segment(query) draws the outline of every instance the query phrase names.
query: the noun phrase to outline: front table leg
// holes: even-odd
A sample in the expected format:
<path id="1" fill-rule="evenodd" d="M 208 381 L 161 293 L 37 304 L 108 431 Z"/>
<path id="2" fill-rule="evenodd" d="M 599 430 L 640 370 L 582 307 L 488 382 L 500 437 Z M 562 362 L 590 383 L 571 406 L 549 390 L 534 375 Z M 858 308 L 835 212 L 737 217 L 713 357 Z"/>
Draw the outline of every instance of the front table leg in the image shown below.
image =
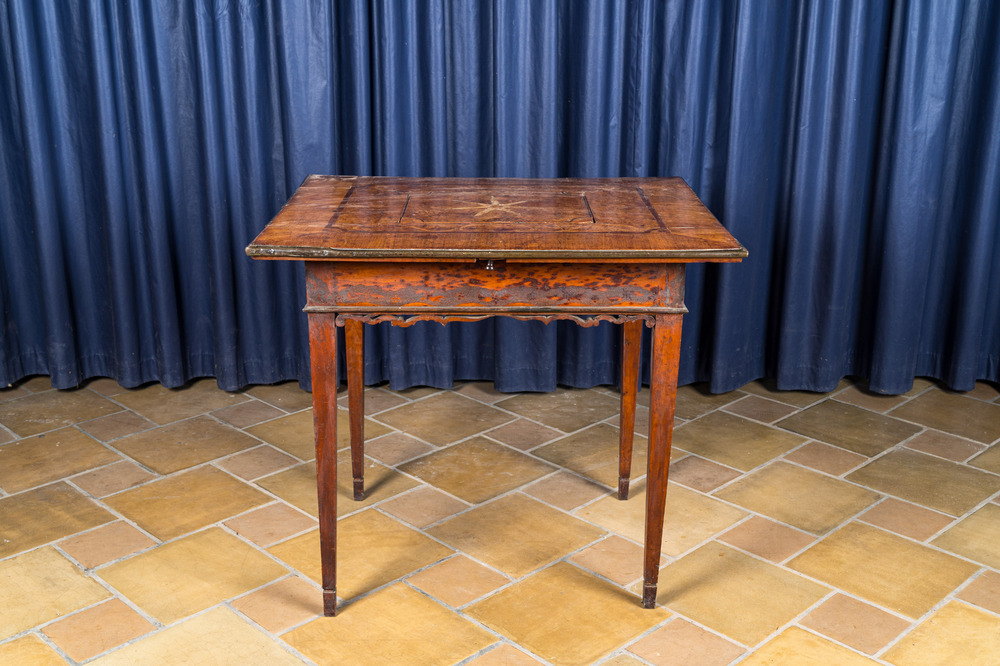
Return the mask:
<path id="1" fill-rule="evenodd" d="M 337 390 L 338 386 L 337 363 L 337 334 L 334 313 L 310 313 L 308 316 L 311 366 L 317 476 L 318 508 L 324 615 L 333 617 L 336 613 L 337 471 Z"/>
<path id="2" fill-rule="evenodd" d="M 349 411 L 350 437 L 354 500 L 359 501 L 364 499 L 364 363 L 363 351 L 364 325 L 360 320 L 349 319 L 345 322 L 346 364 Z"/>
<path id="3" fill-rule="evenodd" d="M 662 540 L 666 492 L 667 488 L 675 407 L 682 320 L 682 314 L 656 315 L 652 336 L 652 347 L 650 417 L 645 534 L 643 608 L 655 608 Z"/>

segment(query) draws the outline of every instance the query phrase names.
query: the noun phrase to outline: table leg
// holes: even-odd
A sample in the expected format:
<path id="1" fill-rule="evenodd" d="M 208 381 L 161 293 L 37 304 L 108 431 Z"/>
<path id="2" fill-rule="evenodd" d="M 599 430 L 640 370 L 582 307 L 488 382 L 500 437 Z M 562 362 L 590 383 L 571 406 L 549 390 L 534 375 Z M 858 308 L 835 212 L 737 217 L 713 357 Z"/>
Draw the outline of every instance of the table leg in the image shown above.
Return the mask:
<path id="1" fill-rule="evenodd" d="M 620 434 L 618 499 L 625 501 L 628 497 L 630 480 L 637 396 L 639 378 L 641 337 L 643 321 L 627 321 L 622 326 Z"/>
<path id="2" fill-rule="evenodd" d="M 644 608 L 655 608 L 662 539 L 666 492 L 667 488 L 675 404 L 682 322 L 682 314 L 656 315 L 652 338 L 650 421 L 646 509 L 643 594 L 642 604 Z"/>
<path id="3" fill-rule="evenodd" d="M 359 501 L 364 500 L 364 358 L 363 353 L 364 325 L 360 320 L 348 319 L 345 324 L 346 363 L 349 412 L 350 436 L 354 500 Z"/>
<path id="4" fill-rule="evenodd" d="M 311 365 L 317 476 L 318 510 L 324 615 L 333 617 L 336 613 L 337 471 L 337 390 L 338 386 L 337 363 L 337 330 L 334 313 L 310 313 L 308 317 Z"/>

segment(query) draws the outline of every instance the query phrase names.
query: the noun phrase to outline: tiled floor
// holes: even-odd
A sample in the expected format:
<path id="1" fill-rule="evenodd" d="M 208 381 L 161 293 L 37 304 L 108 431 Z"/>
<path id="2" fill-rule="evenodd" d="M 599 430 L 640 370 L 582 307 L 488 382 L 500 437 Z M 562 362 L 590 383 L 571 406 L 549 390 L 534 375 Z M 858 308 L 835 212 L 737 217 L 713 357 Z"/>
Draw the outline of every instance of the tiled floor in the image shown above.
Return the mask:
<path id="1" fill-rule="evenodd" d="M 658 609 L 641 610 L 636 594 L 642 567 L 644 436 L 637 436 L 632 499 L 616 501 L 617 394 L 606 388 L 504 396 L 483 383 L 466 383 L 451 391 L 367 389 L 367 500 L 350 501 L 347 466 L 341 468 L 340 576 L 341 610 L 336 619 L 321 618 L 310 396 L 291 383 L 226 394 L 206 379 L 177 391 L 155 385 L 129 391 L 98 379 L 75 391 L 54 391 L 45 377 L 36 377 L 0 391 L 0 664 L 94 663 L 99 664 L 649 664 L 1000 664 L 1000 390 L 985 382 L 966 394 L 949 393 L 922 379 L 907 396 L 877 397 L 846 381 L 833 393 L 774 392 L 758 382 L 722 396 L 680 389 Z M 644 434 L 647 420 L 642 406 L 637 430 Z M 346 414 L 342 411 L 341 444 L 346 445 Z"/>

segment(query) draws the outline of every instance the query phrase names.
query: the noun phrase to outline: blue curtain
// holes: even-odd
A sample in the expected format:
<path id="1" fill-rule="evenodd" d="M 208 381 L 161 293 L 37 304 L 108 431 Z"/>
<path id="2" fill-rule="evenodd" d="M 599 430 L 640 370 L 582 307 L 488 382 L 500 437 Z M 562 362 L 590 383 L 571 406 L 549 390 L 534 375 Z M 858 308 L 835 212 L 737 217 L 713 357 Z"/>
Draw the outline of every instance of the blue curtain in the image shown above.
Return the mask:
<path id="1" fill-rule="evenodd" d="M 238 1 L 0 0 L 0 385 L 37 373 L 66 388 L 92 376 L 110 376 L 128 387 L 155 380 L 174 387 L 196 376 L 214 376 L 225 389 L 292 378 L 309 382 L 301 264 L 248 260 L 242 251 L 308 173 L 450 176 L 682 176 L 751 253 L 743 264 L 690 268 L 680 381 L 706 381 L 719 392 L 768 375 L 783 388 L 829 390 L 845 375 L 866 377 L 875 391 L 908 391 L 915 376 L 934 376 L 955 389 L 969 389 L 976 379 L 1000 381 L 1000 5 L 992 0 L 627 1 L 583 0 Z M 484 323 L 369 329 L 367 381 L 447 386 L 457 379 L 495 379 L 500 390 L 537 390 L 615 382 L 618 336 L 610 324 L 591 329 L 501 319 Z"/>

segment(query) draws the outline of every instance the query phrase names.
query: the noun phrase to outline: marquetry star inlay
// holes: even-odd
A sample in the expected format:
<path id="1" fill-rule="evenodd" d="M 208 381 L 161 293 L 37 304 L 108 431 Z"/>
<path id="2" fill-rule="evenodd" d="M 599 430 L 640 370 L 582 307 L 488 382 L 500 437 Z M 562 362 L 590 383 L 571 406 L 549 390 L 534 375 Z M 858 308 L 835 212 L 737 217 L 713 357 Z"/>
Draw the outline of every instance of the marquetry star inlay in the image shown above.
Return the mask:
<path id="1" fill-rule="evenodd" d="M 498 213 L 506 213 L 514 215 L 519 215 L 521 214 L 511 208 L 527 202 L 526 200 L 504 203 L 499 202 L 495 197 L 491 195 L 489 203 L 479 203 L 468 206 L 460 207 L 455 208 L 458 210 L 478 210 L 473 217 L 480 217 L 486 215 Z"/>

